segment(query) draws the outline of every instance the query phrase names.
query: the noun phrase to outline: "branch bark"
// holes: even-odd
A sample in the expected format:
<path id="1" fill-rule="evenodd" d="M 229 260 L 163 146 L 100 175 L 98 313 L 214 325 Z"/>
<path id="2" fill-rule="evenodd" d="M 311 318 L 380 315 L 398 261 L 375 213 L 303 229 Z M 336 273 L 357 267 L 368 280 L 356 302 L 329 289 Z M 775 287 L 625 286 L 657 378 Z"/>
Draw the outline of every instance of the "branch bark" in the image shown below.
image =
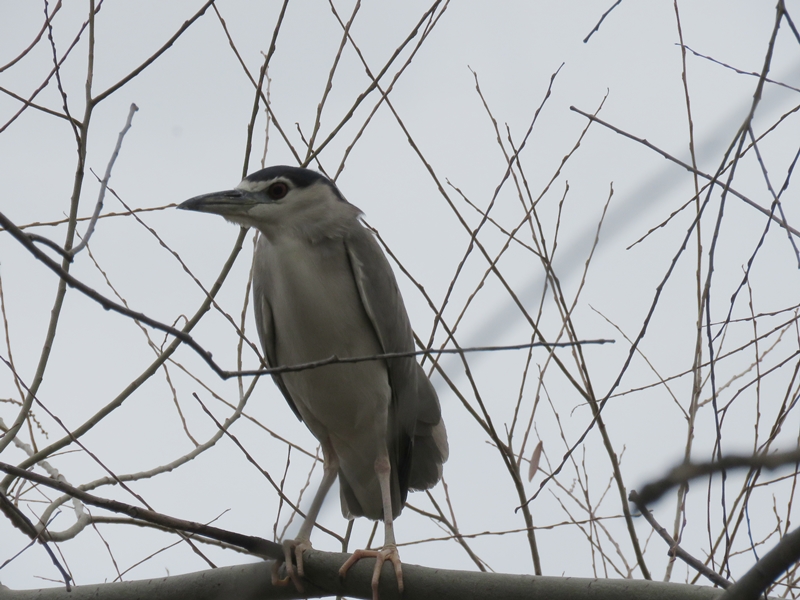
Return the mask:
<path id="1" fill-rule="evenodd" d="M 338 570 L 349 555 L 314 551 L 307 551 L 304 556 L 306 576 L 304 593 L 297 592 L 292 586 L 273 586 L 270 581 L 271 563 L 265 562 L 221 568 L 159 579 L 80 586 L 67 593 L 63 588 L 16 591 L 0 587 L 0 600 L 84 600 L 100 598 L 106 600 L 131 600 L 145 596 L 150 600 L 174 600 L 184 598 L 196 600 L 215 600 L 221 598 L 234 598 L 238 600 L 314 598 L 341 595 L 357 598 L 371 598 L 372 560 L 365 559 L 355 564 L 343 582 L 338 576 Z M 711 600 L 719 598 L 723 590 L 706 587 L 654 581 L 623 579 L 616 580 L 485 573 L 437 569 L 405 564 L 403 568 L 405 590 L 403 600 L 479 599 L 498 598 L 505 600 L 546 598 L 550 600 L 616 600 L 620 598 L 648 600 Z M 385 572 L 381 578 L 380 600 L 400 599 L 390 565 L 384 565 Z"/>

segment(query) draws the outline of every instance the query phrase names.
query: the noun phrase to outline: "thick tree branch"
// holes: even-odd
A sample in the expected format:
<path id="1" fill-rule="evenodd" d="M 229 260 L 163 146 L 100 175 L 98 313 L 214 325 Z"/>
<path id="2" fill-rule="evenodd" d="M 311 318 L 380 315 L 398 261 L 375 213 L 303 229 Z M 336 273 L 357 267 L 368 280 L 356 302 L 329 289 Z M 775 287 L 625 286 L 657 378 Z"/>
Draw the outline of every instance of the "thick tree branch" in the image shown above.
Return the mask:
<path id="1" fill-rule="evenodd" d="M 267 562 L 229 567 L 152 580 L 81 586 L 68 593 L 62 588 L 38 590 L 14 591 L 0 587 L 0 600 L 85 600 L 101 598 L 108 600 L 132 600 L 147 596 L 147 600 L 172 600 L 186 598 L 197 600 L 217 600 L 221 598 L 248 600 L 311 598 L 340 595 L 357 598 L 371 598 L 372 561 L 364 559 L 355 564 L 343 582 L 338 576 L 338 569 L 348 556 L 344 554 L 307 551 L 304 560 L 308 583 L 305 593 L 299 593 L 291 586 L 272 586 L 270 579 L 271 563 Z M 552 600 L 617 600 L 622 597 L 631 600 L 714 600 L 721 597 L 722 590 L 706 587 L 664 582 L 624 579 L 619 580 L 552 577 L 447 570 L 404 564 L 403 569 L 405 588 L 403 600 L 485 600 L 489 598 L 501 598 L 505 600 L 530 600 L 538 598 Z M 386 570 L 381 578 L 380 600 L 396 600 L 400 598 L 390 566 L 384 565 Z"/>

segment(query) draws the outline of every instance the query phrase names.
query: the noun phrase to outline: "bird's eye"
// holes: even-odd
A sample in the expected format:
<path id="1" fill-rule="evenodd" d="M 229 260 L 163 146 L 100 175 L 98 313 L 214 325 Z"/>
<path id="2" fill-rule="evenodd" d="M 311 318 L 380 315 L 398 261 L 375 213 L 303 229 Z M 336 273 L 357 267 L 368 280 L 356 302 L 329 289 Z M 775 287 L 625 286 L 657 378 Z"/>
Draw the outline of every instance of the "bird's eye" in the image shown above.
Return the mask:
<path id="1" fill-rule="evenodd" d="M 284 182 L 278 181 L 269 186 L 267 190 L 267 194 L 271 199 L 276 200 L 282 199 L 288 193 L 289 189 L 288 185 Z"/>

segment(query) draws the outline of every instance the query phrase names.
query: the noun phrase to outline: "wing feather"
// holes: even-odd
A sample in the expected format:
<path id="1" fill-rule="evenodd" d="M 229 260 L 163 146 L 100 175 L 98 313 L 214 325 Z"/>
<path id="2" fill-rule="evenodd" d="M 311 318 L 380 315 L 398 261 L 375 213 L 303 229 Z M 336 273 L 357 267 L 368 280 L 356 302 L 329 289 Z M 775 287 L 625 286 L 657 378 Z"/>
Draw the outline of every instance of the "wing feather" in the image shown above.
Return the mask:
<path id="1" fill-rule="evenodd" d="M 390 457 L 396 465 L 402 501 L 406 498 L 408 489 L 428 489 L 438 481 L 441 475 L 441 466 L 448 454 L 446 437 L 438 398 L 431 383 L 414 357 L 387 359 L 387 363 L 392 391 L 392 405 L 389 423 L 389 441 Z M 344 240 L 354 277 L 363 305 L 383 349 L 384 353 L 411 352 L 415 350 L 412 330 L 404 304 L 391 267 L 373 235 L 363 225 L 350 230 Z"/>

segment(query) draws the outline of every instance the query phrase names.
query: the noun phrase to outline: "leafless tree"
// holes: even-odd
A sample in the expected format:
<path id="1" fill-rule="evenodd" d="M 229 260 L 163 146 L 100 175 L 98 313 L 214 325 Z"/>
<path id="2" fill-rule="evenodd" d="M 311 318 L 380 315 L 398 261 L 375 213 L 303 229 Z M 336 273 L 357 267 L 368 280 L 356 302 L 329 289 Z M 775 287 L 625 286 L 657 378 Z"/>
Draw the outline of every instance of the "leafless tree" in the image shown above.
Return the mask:
<path id="1" fill-rule="evenodd" d="M 43 1 L 35 30 L 23 7 L 0 7 L 5 29 L 20 23 L 13 47 L 0 44 L 0 159 L 10 168 L 0 179 L 0 307 L 3 329 L 0 376 L 0 576 L 0 599 L 67 597 L 370 597 L 370 565 L 358 564 L 344 582 L 336 576 L 345 553 L 372 543 L 375 524 L 341 519 L 334 497 L 307 556 L 307 588 L 271 585 L 270 562 L 282 556 L 279 541 L 294 531 L 322 461 L 314 440 L 285 406 L 267 376 L 251 317 L 249 278 L 254 232 L 171 210 L 182 200 L 270 164 L 297 164 L 324 171 L 361 208 L 396 270 L 415 327 L 420 360 L 438 388 L 452 444 L 443 482 L 432 491 L 411 496 L 397 527 L 406 577 L 406 597 L 664 597 L 797 597 L 797 518 L 800 270 L 797 189 L 791 179 L 799 153 L 796 77 L 800 40 L 790 4 L 756 8 L 764 23 L 738 39 L 757 68 L 714 53 L 714 42 L 726 19 L 704 22 L 686 2 L 669 5 L 673 71 L 654 74 L 666 90 L 652 106 L 611 90 L 586 103 L 558 57 L 548 77 L 528 76 L 511 45 L 505 60 L 513 77 L 497 78 L 463 59 L 473 112 L 453 115 L 435 105 L 441 57 L 464 8 L 443 0 L 392 8 L 331 0 L 328 4 L 206 2 L 128 7 L 97 0 L 82 4 Z M 618 1 L 576 16 L 587 52 L 604 52 L 621 27 L 632 36 L 620 42 L 633 80 L 645 42 L 629 27 L 640 7 Z M 522 82 L 528 86 L 526 123 L 510 121 L 503 113 Z M 462 171 L 457 144 L 472 138 L 483 153 Z M 387 565 L 380 597 L 398 596 Z M 510 5 L 495 9 L 528 20 L 530 7 Z M 748 102 L 737 109 L 722 88 L 736 90 Z M 669 133 L 680 147 L 660 142 Z M 34 576 L 48 581 L 40 594 Z"/>

